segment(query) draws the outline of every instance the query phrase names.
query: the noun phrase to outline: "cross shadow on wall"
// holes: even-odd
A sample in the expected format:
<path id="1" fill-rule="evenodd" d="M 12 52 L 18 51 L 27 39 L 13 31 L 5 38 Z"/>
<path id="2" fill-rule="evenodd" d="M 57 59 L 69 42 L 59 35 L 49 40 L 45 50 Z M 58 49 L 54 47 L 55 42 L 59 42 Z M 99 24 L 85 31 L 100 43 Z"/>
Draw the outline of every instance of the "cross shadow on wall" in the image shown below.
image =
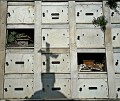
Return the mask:
<path id="1" fill-rule="evenodd" d="M 56 81 L 55 77 L 55 73 L 51 72 L 50 71 L 51 67 L 52 68 L 50 64 L 51 64 L 50 58 L 57 58 L 59 55 L 51 53 L 50 52 L 50 44 L 48 43 L 46 43 L 46 51 L 41 50 L 38 52 L 42 52 L 40 53 L 46 57 L 46 61 L 44 61 L 42 65 L 45 65 L 46 67 L 46 73 L 41 73 L 42 88 L 41 90 L 35 92 L 31 98 L 32 99 L 45 99 L 43 100 L 48 99 L 55 99 L 62 98 L 66 98 L 66 96 L 60 92 L 61 90 L 61 88 L 59 87 L 54 87 L 54 85 Z"/>

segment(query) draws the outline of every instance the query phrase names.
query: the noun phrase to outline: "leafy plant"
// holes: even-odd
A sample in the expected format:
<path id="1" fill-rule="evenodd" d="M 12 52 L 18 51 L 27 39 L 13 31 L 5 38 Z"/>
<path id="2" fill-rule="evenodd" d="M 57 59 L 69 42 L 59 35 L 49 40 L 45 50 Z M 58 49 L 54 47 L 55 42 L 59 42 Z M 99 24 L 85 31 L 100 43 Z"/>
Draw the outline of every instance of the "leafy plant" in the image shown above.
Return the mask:
<path id="1" fill-rule="evenodd" d="M 116 11 L 117 5 L 117 4 L 116 0 L 108 0 L 106 3 L 110 8 L 111 9 Z"/>
<path id="2" fill-rule="evenodd" d="M 115 11 L 116 13 L 120 15 L 119 9 L 118 11 L 117 8 L 118 6 L 116 0 L 108 0 L 108 2 L 106 2 L 106 6 L 107 4 L 110 8 L 111 9 Z"/>
<path id="3" fill-rule="evenodd" d="M 8 36 L 8 42 L 9 44 L 13 44 L 15 40 L 15 38 L 16 32 L 15 31 L 11 32 Z"/>
<path id="4" fill-rule="evenodd" d="M 103 31 L 105 32 L 106 28 L 106 26 L 108 22 L 105 18 L 105 16 L 101 16 L 96 19 L 95 17 L 92 22 L 94 25 L 100 26 Z"/>

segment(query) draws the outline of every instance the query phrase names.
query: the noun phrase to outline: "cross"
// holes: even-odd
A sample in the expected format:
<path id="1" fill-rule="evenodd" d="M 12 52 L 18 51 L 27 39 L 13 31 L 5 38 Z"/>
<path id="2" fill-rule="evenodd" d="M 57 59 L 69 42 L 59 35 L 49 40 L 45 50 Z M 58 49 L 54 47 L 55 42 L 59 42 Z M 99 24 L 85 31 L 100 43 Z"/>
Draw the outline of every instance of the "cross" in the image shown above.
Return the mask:
<path id="1" fill-rule="evenodd" d="M 59 56 L 56 54 L 50 53 L 50 44 L 46 42 L 46 51 L 41 50 L 38 52 L 45 53 L 49 53 L 49 56 L 48 54 L 44 54 L 46 57 L 46 72 L 49 73 L 50 73 L 50 57 L 57 58 Z M 44 62 L 44 64 L 45 64 L 45 63 Z"/>

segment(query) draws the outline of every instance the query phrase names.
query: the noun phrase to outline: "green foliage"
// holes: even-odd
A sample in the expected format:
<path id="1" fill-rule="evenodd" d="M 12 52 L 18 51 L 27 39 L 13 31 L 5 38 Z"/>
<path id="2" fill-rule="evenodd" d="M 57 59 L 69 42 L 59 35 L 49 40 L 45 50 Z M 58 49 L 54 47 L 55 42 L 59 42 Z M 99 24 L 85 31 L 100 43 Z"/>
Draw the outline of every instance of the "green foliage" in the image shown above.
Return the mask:
<path id="1" fill-rule="evenodd" d="M 107 30 L 106 29 L 106 26 L 108 22 L 105 18 L 105 16 L 99 16 L 101 17 L 96 18 L 98 19 L 94 18 L 92 23 L 95 25 L 100 26 L 103 31 Z"/>
<path id="2" fill-rule="evenodd" d="M 16 32 L 14 30 L 12 33 L 11 31 L 9 35 L 8 36 L 8 42 L 9 44 L 13 44 L 15 40 L 15 38 Z"/>
<path id="3" fill-rule="evenodd" d="M 25 35 L 25 33 L 18 33 L 14 31 L 13 31 L 9 33 L 11 34 L 8 35 L 8 41 L 7 39 L 9 45 L 10 44 L 14 44 L 16 39 L 22 38 L 20 37 Z"/>
<path id="4" fill-rule="evenodd" d="M 116 0 L 107 0 L 109 1 L 105 3 L 111 8 L 109 9 L 111 9 L 116 11 L 117 5 L 117 4 Z"/>

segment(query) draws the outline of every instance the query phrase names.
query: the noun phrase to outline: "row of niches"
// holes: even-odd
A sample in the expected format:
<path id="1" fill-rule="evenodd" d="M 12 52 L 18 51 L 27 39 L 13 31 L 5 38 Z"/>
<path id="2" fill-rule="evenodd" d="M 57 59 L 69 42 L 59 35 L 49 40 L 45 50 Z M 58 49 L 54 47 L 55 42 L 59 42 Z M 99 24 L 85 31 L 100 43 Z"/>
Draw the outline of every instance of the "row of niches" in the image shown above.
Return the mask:
<path id="1" fill-rule="evenodd" d="M 77 32 L 76 40 L 77 44 L 77 48 L 105 48 L 105 35 L 103 31 L 101 29 L 97 28 L 80 28 L 82 29 L 77 29 L 76 34 Z M 42 48 L 69 48 L 70 46 L 70 40 L 69 29 L 63 29 L 59 28 L 61 29 L 55 28 L 50 28 L 48 29 L 42 29 L 42 37 L 38 39 L 41 40 L 42 44 Z M 13 48 L 22 47 L 27 47 L 25 48 L 33 47 L 34 49 L 34 40 L 36 40 L 35 37 L 34 29 L 8 29 L 7 32 L 7 48 L 11 47 Z M 120 28 L 113 28 L 112 31 L 112 41 L 113 47 L 120 47 Z M 38 34 L 37 32 L 36 34 Z"/>
<path id="2" fill-rule="evenodd" d="M 42 57 L 41 55 L 41 60 L 42 66 L 38 68 L 41 68 L 41 72 L 44 73 L 69 73 L 71 72 L 70 61 L 70 54 L 68 53 L 42 53 L 41 51 Z M 34 58 L 34 54 L 30 54 L 16 53 L 8 53 L 6 54 L 5 67 L 5 74 L 14 73 L 34 73 L 34 67 L 35 63 Z M 107 72 L 107 68 L 109 69 L 109 67 L 107 67 L 107 62 L 106 55 L 105 53 L 100 53 L 94 52 L 96 53 L 92 53 L 88 52 L 90 53 L 77 53 L 77 64 L 78 72 Z M 114 59 L 113 57 L 114 62 L 114 66 L 113 68 L 115 69 L 115 73 L 120 73 L 120 53 L 114 53 Z"/>
<path id="3" fill-rule="evenodd" d="M 68 9 L 68 3 L 55 3 L 51 2 L 53 3 L 42 3 L 42 9 L 41 7 L 42 12 L 41 17 L 42 19 L 42 23 L 46 23 L 44 24 L 51 23 L 69 23 L 69 19 L 68 19 L 69 14 Z M 102 3 L 98 2 L 82 2 L 80 3 L 76 3 L 76 8 L 75 6 L 76 11 L 75 15 L 76 17 L 76 23 L 92 23 L 93 19 L 95 18 L 97 19 L 98 17 L 103 15 L 103 10 Z M 30 23 L 34 24 L 35 22 L 35 6 L 31 5 L 33 6 L 16 5 L 8 5 L 8 11 L 7 15 L 8 15 L 7 19 L 7 23 L 10 24 L 17 24 L 22 23 L 22 24 L 26 23 Z M 119 12 L 115 12 L 114 10 L 111 10 L 111 22 L 114 23 L 120 23 L 120 16 Z M 120 4 L 118 3 L 117 11 L 120 11 Z M 72 16 L 71 14 L 70 16 Z"/>
<path id="4" fill-rule="evenodd" d="M 11 79 L 10 76 L 12 75 L 5 75 L 7 78 L 4 79 L 4 98 L 9 98 L 14 99 L 18 98 L 19 99 L 28 99 L 26 100 L 33 99 L 40 99 L 44 100 L 46 99 L 65 98 L 71 98 L 71 78 L 65 74 L 59 74 L 59 75 L 57 78 L 55 73 L 49 73 L 51 74 L 45 73 L 41 73 L 41 79 L 40 77 L 41 83 L 41 89 L 40 87 L 36 90 L 39 90 L 34 92 L 34 82 L 35 84 L 33 77 L 32 79 L 28 78 L 20 78 L 22 77 L 18 75 L 20 74 L 13 74 Z M 95 98 L 93 99 L 100 98 L 109 98 L 109 93 L 108 82 L 107 78 L 86 78 L 84 79 L 78 78 L 77 82 L 76 82 L 78 86 L 77 87 L 76 91 L 78 95 L 78 98 Z M 116 94 L 116 98 L 120 98 L 120 78 L 116 78 L 115 81 L 115 92 L 112 92 Z M 64 76 L 64 78 L 60 78 L 63 76 Z M 14 77 L 18 76 L 17 77 L 17 78 Z"/>
<path id="5" fill-rule="evenodd" d="M 65 78 L 57 78 L 54 73 L 50 73 L 52 74 L 42 74 L 41 77 L 41 88 L 38 88 L 37 91 L 34 92 L 34 79 L 19 78 L 8 78 L 4 80 L 4 98 L 16 99 L 17 98 L 22 100 L 23 99 L 31 100 L 34 99 L 44 100 L 49 99 L 58 99 L 56 98 L 63 99 L 70 99 L 71 97 L 71 80 L 70 78 L 66 78 L 66 75 L 64 76 Z M 77 82 L 77 86 L 78 84 L 76 91 L 78 95 L 78 98 L 94 98 L 92 99 L 101 98 L 109 98 L 109 96 L 108 89 L 109 91 L 108 84 L 108 80 L 105 78 L 94 79 L 88 78 L 90 79 L 86 78 L 88 79 L 78 79 Z M 119 83 L 120 78 L 116 78 L 115 81 L 116 82 L 115 87 L 115 92 L 112 92 L 116 94 L 116 98 L 120 98 L 120 92 L 119 94 L 120 86 L 120 81 Z M 15 74 L 14 76 L 16 76 Z"/>

